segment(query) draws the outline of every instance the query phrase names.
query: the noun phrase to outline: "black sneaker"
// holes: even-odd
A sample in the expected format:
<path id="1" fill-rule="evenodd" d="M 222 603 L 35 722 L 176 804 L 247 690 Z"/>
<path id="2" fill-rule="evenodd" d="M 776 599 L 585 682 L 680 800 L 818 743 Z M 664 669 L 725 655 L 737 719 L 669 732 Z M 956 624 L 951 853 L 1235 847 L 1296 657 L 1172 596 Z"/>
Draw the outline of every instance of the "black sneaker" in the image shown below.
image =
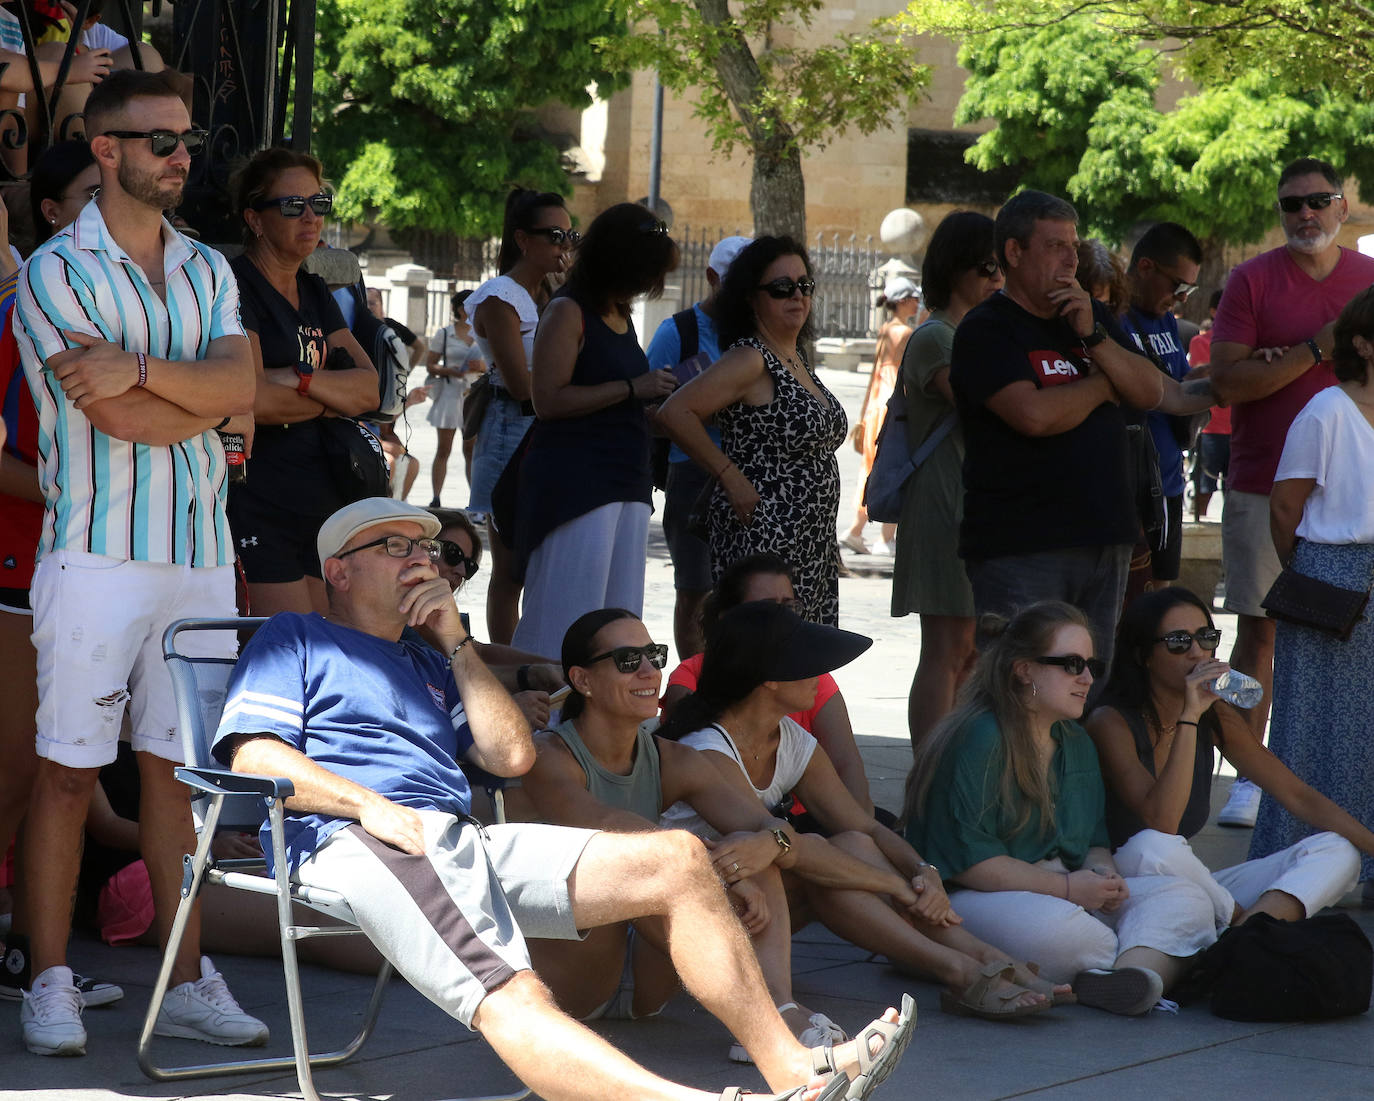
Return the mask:
<path id="1" fill-rule="evenodd" d="M 22 1001 L 22 991 L 30 987 L 31 983 L 28 937 L 12 933 L 5 947 L 3 963 L 0 967 L 0 1000 L 18 1003 Z M 124 990 L 115 984 L 73 973 L 72 981 L 81 998 L 84 1009 L 109 1005 L 123 998 Z"/>

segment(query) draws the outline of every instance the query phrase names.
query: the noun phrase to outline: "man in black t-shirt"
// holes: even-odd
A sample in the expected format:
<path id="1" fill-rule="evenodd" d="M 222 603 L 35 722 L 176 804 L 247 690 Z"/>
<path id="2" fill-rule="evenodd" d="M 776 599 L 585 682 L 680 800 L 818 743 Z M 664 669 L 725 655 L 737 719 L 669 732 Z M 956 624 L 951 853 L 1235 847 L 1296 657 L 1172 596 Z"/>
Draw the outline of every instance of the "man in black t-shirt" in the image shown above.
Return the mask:
<path id="1" fill-rule="evenodd" d="M 1059 599 L 1081 608 L 1093 624 L 1098 655 L 1109 660 L 1132 547 L 1139 532 L 1121 403 L 1141 409 L 1154 408 L 1162 398 L 1161 376 L 1147 359 L 1128 350 L 1128 341 L 1107 311 L 1077 283 L 1077 213 L 1068 202 L 1042 192 L 1024 191 L 1009 200 L 996 217 L 995 246 L 1006 277 L 1005 288 L 968 312 L 955 332 L 950 378 L 965 436 L 965 505 L 959 545 L 973 588 L 976 612 L 1007 614 L 1038 600 Z"/>

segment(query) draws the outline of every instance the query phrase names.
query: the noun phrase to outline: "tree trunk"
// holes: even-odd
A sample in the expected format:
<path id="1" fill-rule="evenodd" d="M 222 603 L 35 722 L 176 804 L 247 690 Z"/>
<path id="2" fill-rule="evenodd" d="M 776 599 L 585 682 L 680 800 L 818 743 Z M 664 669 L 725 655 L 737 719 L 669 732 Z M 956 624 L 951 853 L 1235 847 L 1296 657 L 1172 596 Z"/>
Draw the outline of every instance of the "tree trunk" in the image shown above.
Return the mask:
<path id="1" fill-rule="evenodd" d="M 799 149 L 794 145 L 780 152 L 754 146 L 750 199 L 756 235 L 788 235 L 805 247 L 806 241 L 805 189 Z"/>
<path id="2" fill-rule="evenodd" d="M 787 234 L 805 244 L 805 197 L 800 152 L 790 127 L 775 113 L 759 106 L 765 78 L 744 36 L 736 30 L 729 34 L 713 62 L 721 84 L 750 137 L 753 160 L 750 197 L 755 234 Z M 694 0 L 704 22 L 714 27 L 727 27 L 731 21 L 727 0 Z"/>
<path id="3" fill-rule="evenodd" d="M 1224 241 L 1214 236 L 1200 239 L 1203 257 L 1198 278 L 1199 289 L 1177 313 L 1199 323 L 1208 318 L 1208 301 L 1212 293 L 1223 286 L 1229 273 L 1226 263 L 1225 251 L 1226 245 Z"/>

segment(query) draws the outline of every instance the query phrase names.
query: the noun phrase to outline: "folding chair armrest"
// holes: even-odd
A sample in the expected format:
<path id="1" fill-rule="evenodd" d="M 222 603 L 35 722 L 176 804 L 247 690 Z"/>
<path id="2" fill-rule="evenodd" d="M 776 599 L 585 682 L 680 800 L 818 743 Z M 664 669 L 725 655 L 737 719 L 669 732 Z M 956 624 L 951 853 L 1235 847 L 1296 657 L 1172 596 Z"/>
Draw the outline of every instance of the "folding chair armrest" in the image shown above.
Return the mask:
<path id="1" fill-rule="evenodd" d="M 230 770 L 179 766 L 175 770 L 176 777 L 196 790 L 210 794 L 253 794 L 272 799 L 286 799 L 294 796 L 294 786 L 290 779 L 239 773 Z"/>

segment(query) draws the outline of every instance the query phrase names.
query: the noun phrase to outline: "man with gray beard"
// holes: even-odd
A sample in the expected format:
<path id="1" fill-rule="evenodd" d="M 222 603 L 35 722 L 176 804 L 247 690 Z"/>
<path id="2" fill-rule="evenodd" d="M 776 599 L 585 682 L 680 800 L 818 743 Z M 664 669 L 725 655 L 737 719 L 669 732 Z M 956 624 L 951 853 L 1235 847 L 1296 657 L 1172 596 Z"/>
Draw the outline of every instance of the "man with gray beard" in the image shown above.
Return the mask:
<path id="1" fill-rule="evenodd" d="M 1374 282 L 1374 259 L 1337 245 L 1337 236 L 1349 213 L 1340 178 L 1329 162 L 1303 157 L 1284 168 L 1279 178 L 1276 203 L 1287 243 L 1237 266 L 1226 284 L 1213 329 L 1211 381 L 1218 399 L 1234 406 L 1231 461 L 1223 519 L 1223 557 L 1226 576 L 1225 609 L 1238 615 L 1237 637 L 1230 665 L 1259 679 L 1265 686 L 1264 702 L 1245 713 L 1254 737 L 1262 739 L 1268 716 L 1276 622 L 1266 617 L 1260 603 L 1282 570 L 1269 533 L 1269 495 L 1288 430 L 1298 412 L 1320 390 L 1335 383 L 1331 359 L 1334 321 L 1346 302 Z M 1240 779 L 1218 821 L 1221 825 L 1254 826 L 1260 790 Z"/>

